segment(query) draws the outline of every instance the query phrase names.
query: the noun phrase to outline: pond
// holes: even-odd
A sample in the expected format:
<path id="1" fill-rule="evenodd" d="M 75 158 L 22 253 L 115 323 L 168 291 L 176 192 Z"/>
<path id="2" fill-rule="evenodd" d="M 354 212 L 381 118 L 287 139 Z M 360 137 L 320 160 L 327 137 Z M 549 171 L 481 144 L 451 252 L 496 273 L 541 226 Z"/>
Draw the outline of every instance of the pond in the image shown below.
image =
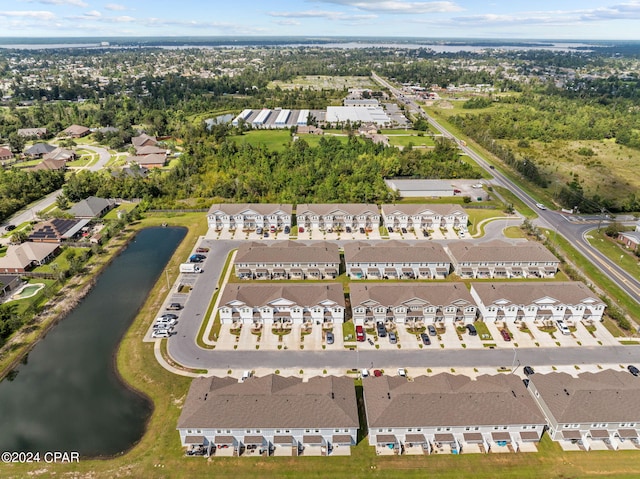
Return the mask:
<path id="1" fill-rule="evenodd" d="M 78 451 L 82 457 L 112 455 L 126 450 L 142 437 L 151 409 L 149 401 L 126 387 L 116 375 L 114 357 L 118 344 L 186 232 L 183 228 L 150 228 L 141 231 L 127 248 L 101 274 L 94 288 L 70 314 L 50 331 L 32 350 L 25 364 L 19 366 L 12 380 L 6 379 L 0 383 L 0 409 L 2 416 L 0 431 L 0 451 Z"/>

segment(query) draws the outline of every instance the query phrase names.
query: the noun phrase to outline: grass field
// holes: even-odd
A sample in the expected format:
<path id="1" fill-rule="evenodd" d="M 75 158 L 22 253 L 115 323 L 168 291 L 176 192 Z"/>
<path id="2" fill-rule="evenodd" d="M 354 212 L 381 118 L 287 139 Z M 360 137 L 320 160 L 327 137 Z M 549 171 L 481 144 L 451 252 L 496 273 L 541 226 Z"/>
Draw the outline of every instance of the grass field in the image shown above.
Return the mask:
<path id="1" fill-rule="evenodd" d="M 291 133 L 287 130 L 252 130 L 243 135 L 229 137 L 239 145 L 246 143 L 255 146 L 263 145 L 273 151 L 283 151 L 287 145 L 291 142 Z"/>
<path id="2" fill-rule="evenodd" d="M 526 238 L 526 236 L 520 227 L 515 226 L 511 226 L 506 228 L 505 228 L 503 232 L 506 237 L 509 238 Z"/>
<path id="3" fill-rule="evenodd" d="M 435 142 L 432 136 L 427 136 L 410 135 L 400 134 L 388 134 L 389 142 L 390 146 L 399 146 L 406 147 L 410 144 L 416 147 L 431 147 L 435 146 Z"/>
<path id="4" fill-rule="evenodd" d="M 334 138 L 341 142 L 342 144 L 346 144 L 348 141 L 348 136 L 339 135 L 323 135 L 325 136 L 317 135 L 310 135 L 307 134 L 299 136 L 300 140 L 304 140 L 308 145 L 312 147 L 316 147 L 319 143 L 321 138 L 325 137 L 326 138 Z"/>
<path id="5" fill-rule="evenodd" d="M 277 85 L 284 90 L 304 89 L 319 90 L 325 89 L 334 90 L 344 90 L 352 88 L 359 89 L 370 89 L 374 90 L 378 89 L 377 84 L 373 82 L 370 77 L 361 76 L 334 76 L 310 75 L 308 76 L 298 76 L 287 82 L 281 81 L 273 81 L 269 83 L 268 88 L 275 89 Z"/>
<path id="6" fill-rule="evenodd" d="M 133 210 L 139 204 L 135 203 L 122 203 L 117 207 L 113 209 L 106 214 L 103 219 L 107 221 L 112 220 L 118 220 L 118 212 L 123 210 L 127 212 L 127 213 Z"/>
<path id="7" fill-rule="evenodd" d="M 640 259 L 631 252 L 616 241 L 606 235 L 603 228 L 601 231 L 594 230 L 589 233 L 586 237 L 589 243 L 608 257 L 613 263 L 617 264 L 634 277 L 640 278 Z"/>

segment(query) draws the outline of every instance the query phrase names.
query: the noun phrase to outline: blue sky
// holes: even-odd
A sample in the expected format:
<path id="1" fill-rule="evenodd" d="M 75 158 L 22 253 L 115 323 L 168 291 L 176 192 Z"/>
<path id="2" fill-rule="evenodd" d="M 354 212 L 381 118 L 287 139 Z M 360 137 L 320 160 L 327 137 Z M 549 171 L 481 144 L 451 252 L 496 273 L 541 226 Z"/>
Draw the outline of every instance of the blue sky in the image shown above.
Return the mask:
<path id="1" fill-rule="evenodd" d="M 57 36 L 180 36 L 253 35 L 262 36 L 285 35 L 318 36 L 391 36 L 563 39 L 617 39 L 640 40 L 640 0 L 496 0 L 492 1 L 456 0 L 433 1 L 423 0 L 200 0 L 122 0 L 0 0 L 0 36 L 42 37 Z"/>

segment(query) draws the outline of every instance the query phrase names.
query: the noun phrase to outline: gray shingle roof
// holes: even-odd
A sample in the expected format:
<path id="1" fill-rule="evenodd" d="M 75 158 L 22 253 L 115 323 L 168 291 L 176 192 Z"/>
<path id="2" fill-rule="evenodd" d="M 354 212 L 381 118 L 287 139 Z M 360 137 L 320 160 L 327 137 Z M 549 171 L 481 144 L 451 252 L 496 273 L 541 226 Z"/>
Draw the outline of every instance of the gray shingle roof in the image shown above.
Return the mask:
<path id="1" fill-rule="evenodd" d="M 26 149 L 24 153 L 31 156 L 42 155 L 48 154 L 56 149 L 56 147 L 52 145 L 45 143 L 37 143 Z"/>
<path id="2" fill-rule="evenodd" d="M 71 207 L 69 211 L 74 217 L 85 218 L 92 218 L 101 215 L 105 209 L 110 209 L 115 204 L 114 200 L 101 198 L 93 196 L 90 196 Z"/>
<path id="3" fill-rule="evenodd" d="M 351 283 L 350 288 L 351 303 L 353 307 L 366 303 L 373 303 L 389 307 L 417 301 L 437 306 L 444 306 L 452 304 L 475 305 L 475 302 L 464 283 L 373 283 L 369 284 Z"/>
<path id="4" fill-rule="evenodd" d="M 477 262 L 519 262 L 523 263 L 532 262 L 554 262 L 559 263 L 559 261 L 545 246 L 540 243 L 531 241 L 518 243 L 514 244 L 502 241 L 497 240 L 481 244 L 472 244 L 465 242 L 453 242 L 447 246 L 458 263 Z"/>
<path id="5" fill-rule="evenodd" d="M 352 379 L 345 377 L 315 377 L 306 382 L 299 378 L 269 375 L 264 377 L 253 377 L 240 384 L 234 378 L 223 378 L 211 377 L 194 379 L 191 386 L 178 422 L 178 428 L 349 428 L 358 427 L 359 423 L 354 384 Z"/>
<path id="6" fill-rule="evenodd" d="M 546 298 L 551 298 L 557 303 L 572 305 L 589 302 L 593 305 L 600 305 L 604 303 L 585 284 L 578 282 L 518 282 L 514 283 L 494 282 L 484 282 L 482 283 L 472 283 L 472 287 L 485 305 L 494 304 L 500 300 L 504 300 L 508 303 L 520 305 L 528 305 Z"/>
<path id="7" fill-rule="evenodd" d="M 560 423 L 576 424 L 581 423 L 606 423 L 627 422 L 640 423 L 640 381 L 625 371 L 604 370 L 596 373 L 582 373 L 577 378 L 564 373 L 535 374 L 529 378 L 555 418 Z"/>
<path id="8" fill-rule="evenodd" d="M 342 285 L 338 283 L 316 283 L 310 284 L 296 283 L 274 284 L 250 284 L 228 283 L 222 296 L 220 303 L 224 305 L 236 300 L 248 305 L 256 307 L 263 306 L 282 298 L 301 306 L 313 306 L 327 300 L 331 301 L 343 307 L 345 303 Z"/>
<path id="9" fill-rule="evenodd" d="M 275 242 L 268 244 L 264 242 L 259 242 L 243 243 L 239 248 L 235 260 L 236 263 L 259 263 L 266 264 L 270 263 L 289 264 L 294 263 L 298 264 L 307 263 L 332 263 L 339 264 L 340 260 L 338 245 L 334 243 L 324 242 L 320 242 L 309 245 L 295 241 L 287 241 L 285 242 Z"/>
<path id="10" fill-rule="evenodd" d="M 348 263 L 371 263 L 369 262 L 408 263 L 451 263 L 451 261 L 444 249 L 440 244 L 431 242 L 424 242 L 413 244 L 397 241 L 387 241 L 383 242 L 372 243 L 362 242 L 348 242 L 344 244 L 345 260 Z"/>
<path id="11" fill-rule="evenodd" d="M 435 376 L 420 376 L 409 382 L 406 378 L 393 376 L 369 377 L 363 379 L 364 397 L 369 427 L 417 427 L 515 425 L 545 425 L 545 420 L 519 377 L 514 375 L 483 375 L 474 380 L 465 376 L 442 373 Z"/>

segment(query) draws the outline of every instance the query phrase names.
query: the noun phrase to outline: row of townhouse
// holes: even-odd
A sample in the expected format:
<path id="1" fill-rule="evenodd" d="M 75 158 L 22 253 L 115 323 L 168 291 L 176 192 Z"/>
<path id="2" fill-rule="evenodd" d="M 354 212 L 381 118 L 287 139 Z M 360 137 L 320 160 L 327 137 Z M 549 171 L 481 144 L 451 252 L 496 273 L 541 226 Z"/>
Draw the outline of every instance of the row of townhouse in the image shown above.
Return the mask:
<path id="1" fill-rule="evenodd" d="M 271 244 L 260 242 L 243 243 L 238 249 L 234 262 L 235 273 L 238 278 L 245 279 L 335 279 L 339 273 L 340 263 L 339 247 L 336 243 L 324 242 L 317 242 L 307 245 L 297 241 L 284 241 Z"/>
<path id="2" fill-rule="evenodd" d="M 355 325 L 369 325 L 379 322 L 401 324 L 421 322 L 425 324 L 440 323 L 445 324 L 468 323 L 480 318 L 486 322 L 500 321 L 510 323 L 525 321 L 565 320 L 570 325 L 582 320 L 600 321 L 606 305 L 581 282 L 493 283 L 472 283 L 470 291 L 464 283 L 449 282 L 437 283 L 411 283 L 389 282 L 385 283 L 351 283 L 349 297 Z M 228 283 L 220 300 L 220 317 L 223 324 L 238 323 L 260 325 L 270 325 L 274 323 L 297 324 L 309 323 L 338 324 L 344 322 L 346 305 L 341 283 Z"/>
<path id="3" fill-rule="evenodd" d="M 355 230 L 361 229 L 371 230 L 379 227 L 381 218 L 385 227 L 415 229 L 427 229 L 467 227 L 468 215 L 464 209 L 458 205 L 436 204 L 386 204 L 379 206 L 375 204 L 298 204 L 296 211 L 297 226 L 309 229 L 344 231 L 348 227 Z M 273 226 L 279 229 L 292 225 L 293 204 L 235 204 L 213 204 L 208 212 L 208 227 L 216 230 L 229 229 L 253 230 L 259 227 L 266 228 Z"/>
<path id="4" fill-rule="evenodd" d="M 345 299 L 341 283 L 285 284 L 236 284 L 228 283 L 221 298 L 219 311 L 221 324 L 229 324 L 238 323 L 259 326 L 263 325 L 268 326 L 278 323 L 286 325 L 319 323 L 325 325 L 340 324 L 344 322 L 345 314 Z"/>
<path id="5" fill-rule="evenodd" d="M 451 244 L 446 250 L 440 243 L 430 242 L 411 243 L 396 241 L 359 242 L 347 242 L 344 246 L 344 257 L 347 276 L 353 279 L 444 279 L 454 270 L 461 278 L 522 278 L 529 277 L 546 278 L 555 276 L 560 262 L 543 245 L 533 242 L 510 243 L 499 241 L 476 245 L 468 244 Z M 315 242 L 308 245 L 297 241 L 270 242 L 258 242 L 245 243 L 240 246 L 234 262 L 236 276 L 242 279 L 333 279 L 339 274 L 340 266 L 339 246 L 334 242 Z"/>
<path id="6" fill-rule="evenodd" d="M 367 377 L 362 379 L 363 403 L 369 445 L 375 447 L 377 455 L 514 452 L 535 452 L 544 430 L 566 450 L 640 449 L 640 383 L 624 371 L 604 370 L 594 373 L 583 373 L 575 377 L 565 373 L 533 374 L 523 382 L 516 374 L 481 375 L 475 378 L 446 373 L 409 379 L 397 376 Z M 181 442 L 189 454 L 224 456 L 246 456 L 349 455 L 360 427 L 354 380 L 347 377 L 314 377 L 305 382 L 300 378 L 269 375 L 264 377 L 251 377 L 240 383 L 232 378 L 204 377 L 193 380 L 177 424 Z"/>

